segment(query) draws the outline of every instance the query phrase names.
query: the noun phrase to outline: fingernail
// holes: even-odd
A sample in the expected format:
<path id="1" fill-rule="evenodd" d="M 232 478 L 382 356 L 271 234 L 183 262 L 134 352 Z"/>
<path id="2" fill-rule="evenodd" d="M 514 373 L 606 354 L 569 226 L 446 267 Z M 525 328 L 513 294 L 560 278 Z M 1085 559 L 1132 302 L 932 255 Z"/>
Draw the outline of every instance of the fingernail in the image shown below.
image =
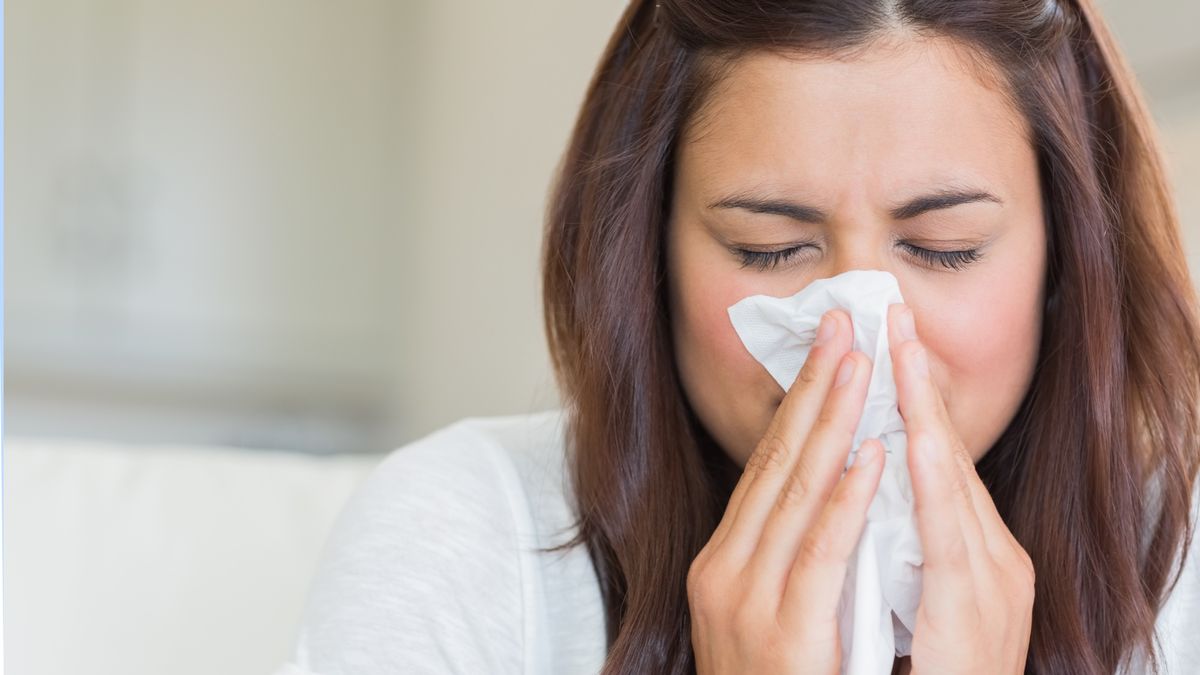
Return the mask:
<path id="1" fill-rule="evenodd" d="M 863 443 L 858 449 L 855 460 L 855 464 L 860 466 L 870 463 L 878 454 L 878 448 L 877 444 L 873 442 Z"/>
<path id="2" fill-rule="evenodd" d="M 852 358 L 846 357 L 838 371 L 835 383 L 835 387 L 840 387 L 850 380 L 856 368 L 856 360 Z"/>
<path id="3" fill-rule="evenodd" d="M 914 372 L 923 377 L 928 377 L 929 371 L 925 348 L 920 348 L 914 352 L 911 359 Z"/>
<path id="4" fill-rule="evenodd" d="M 916 336 L 914 320 L 912 311 L 909 307 L 905 306 L 898 318 L 898 330 L 901 336 L 906 340 L 915 340 Z"/>
<path id="5" fill-rule="evenodd" d="M 833 338 L 837 331 L 836 321 L 826 313 L 822 318 L 820 322 L 814 345 L 819 346 L 825 344 Z"/>

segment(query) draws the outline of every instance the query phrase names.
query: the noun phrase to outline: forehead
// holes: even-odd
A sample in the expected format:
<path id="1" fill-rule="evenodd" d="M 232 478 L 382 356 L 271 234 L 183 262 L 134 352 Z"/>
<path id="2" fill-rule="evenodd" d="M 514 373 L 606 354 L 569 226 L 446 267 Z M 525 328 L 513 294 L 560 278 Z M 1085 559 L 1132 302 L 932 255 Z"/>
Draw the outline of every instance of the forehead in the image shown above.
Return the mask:
<path id="1" fill-rule="evenodd" d="M 998 78 L 992 77 L 972 51 L 948 38 L 915 38 L 876 43 L 846 57 L 778 54 L 756 51 L 741 57 L 723 71 L 683 137 L 680 151 L 681 169 L 695 179 L 773 187 L 802 186 L 806 191 L 833 189 L 833 182 L 853 179 L 865 188 L 902 191 L 935 181 L 971 179 L 997 183 L 1015 171 L 1028 171 L 1031 148 L 1027 126 Z"/>

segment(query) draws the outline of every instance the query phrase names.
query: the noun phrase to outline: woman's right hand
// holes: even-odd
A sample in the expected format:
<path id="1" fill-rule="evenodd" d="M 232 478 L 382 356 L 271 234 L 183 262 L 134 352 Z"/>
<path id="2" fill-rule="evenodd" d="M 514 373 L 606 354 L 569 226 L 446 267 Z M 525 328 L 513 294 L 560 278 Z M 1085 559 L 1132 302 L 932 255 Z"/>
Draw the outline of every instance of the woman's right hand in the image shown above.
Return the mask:
<path id="1" fill-rule="evenodd" d="M 699 675 L 732 673 L 837 674 L 841 658 L 837 610 L 848 563 L 864 525 L 868 506 L 878 485 L 883 465 L 883 446 L 876 438 L 863 442 L 854 467 L 841 475 L 864 404 L 872 363 L 863 352 L 851 352 L 852 326 L 848 313 L 834 309 L 824 315 L 818 337 L 796 379 L 748 461 L 716 530 L 692 563 L 687 580 L 692 642 Z"/>

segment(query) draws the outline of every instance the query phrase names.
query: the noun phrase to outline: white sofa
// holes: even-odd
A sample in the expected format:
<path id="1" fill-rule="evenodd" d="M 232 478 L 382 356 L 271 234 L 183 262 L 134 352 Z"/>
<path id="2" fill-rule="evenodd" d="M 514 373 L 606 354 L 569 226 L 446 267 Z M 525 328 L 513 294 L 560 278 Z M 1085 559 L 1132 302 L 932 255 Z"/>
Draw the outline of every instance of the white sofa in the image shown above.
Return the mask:
<path id="1" fill-rule="evenodd" d="M 290 654 L 308 586 L 329 528 L 348 497 L 383 455 L 319 456 L 215 447 L 141 446 L 91 441 L 6 438 L 3 449 L 4 527 L 4 649 L 7 672 L 31 675 L 260 675 L 273 672 Z"/>

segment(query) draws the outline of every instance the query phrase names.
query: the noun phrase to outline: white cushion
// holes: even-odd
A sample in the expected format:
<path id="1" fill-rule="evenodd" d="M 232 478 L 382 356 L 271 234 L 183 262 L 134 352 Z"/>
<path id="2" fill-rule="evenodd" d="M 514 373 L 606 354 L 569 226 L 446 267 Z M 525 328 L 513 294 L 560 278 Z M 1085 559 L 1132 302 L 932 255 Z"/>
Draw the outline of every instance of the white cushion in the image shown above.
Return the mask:
<path id="1" fill-rule="evenodd" d="M 3 449 L 4 515 L 4 645 L 8 671 L 25 675 L 199 675 L 268 674 L 290 655 L 304 602 L 324 539 L 344 502 L 383 455 L 347 455 L 331 457 L 213 447 L 135 446 L 104 442 L 8 438 Z"/>

